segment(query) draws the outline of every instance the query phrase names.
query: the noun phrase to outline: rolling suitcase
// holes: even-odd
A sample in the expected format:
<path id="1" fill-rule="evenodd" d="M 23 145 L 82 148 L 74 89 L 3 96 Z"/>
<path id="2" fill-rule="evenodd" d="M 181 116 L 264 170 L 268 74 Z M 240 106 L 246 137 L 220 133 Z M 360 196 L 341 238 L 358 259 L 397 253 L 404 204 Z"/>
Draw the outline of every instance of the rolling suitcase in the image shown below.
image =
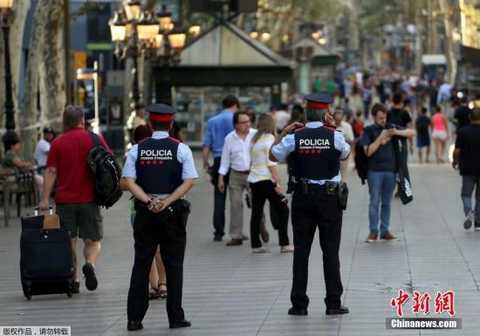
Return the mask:
<path id="1" fill-rule="evenodd" d="M 35 216 L 22 218 L 22 230 L 20 242 L 20 271 L 22 287 L 25 296 L 29 301 L 33 295 L 37 295 L 65 293 L 71 298 L 74 279 L 74 273 L 72 253 L 69 233 L 65 229 L 55 228 L 50 229 L 49 227 L 54 227 L 46 216 L 38 216 L 37 209 Z"/>

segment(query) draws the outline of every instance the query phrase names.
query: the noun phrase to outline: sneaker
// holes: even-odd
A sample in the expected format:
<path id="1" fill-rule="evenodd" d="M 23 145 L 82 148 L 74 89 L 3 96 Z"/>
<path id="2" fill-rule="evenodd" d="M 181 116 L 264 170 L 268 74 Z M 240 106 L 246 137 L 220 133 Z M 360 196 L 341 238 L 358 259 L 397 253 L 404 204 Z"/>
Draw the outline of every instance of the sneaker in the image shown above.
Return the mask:
<path id="1" fill-rule="evenodd" d="M 380 239 L 386 241 L 396 240 L 398 238 L 396 237 L 388 231 L 386 232 L 382 234 L 381 233 Z"/>
<path id="2" fill-rule="evenodd" d="M 378 234 L 376 233 L 370 233 L 368 236 L 366 241 L 367 243 L 371 243 L 377 241 L 378 237 Z"/>
<path id="3" fill-rule="evenodd" d="M 476 231 L 480 231 L 480 222 L 475 222 L 474 230 Z"/>
<path id="4" fill-rule="evenodd" d="M 469 230 L 471 228 L 474 221 L 474 214 L 471 210 L 465 218 L 464 223 L 464 228 L 465 230 Z"/>
<path id="5" fill-rule="evenodd" d="M 98 285 L 98 282 L 95 273 L 95 271 L 94 267 L 91 263 L 87 262 L 88 263 L 85 263 L 82 269 L 82 271 L 85 277 L 85 285 L 88 290 L 92 291 L 96 289 Z"/>
<path id="6" fill-rule="evenodd" d="M 269 253 L 269 250 L 264 247 L 260 247 L 258 248 L 252 248 L 252 253 L 257 254 Z"/>
<path id="7" fill-rule="evenodd" d="M 294 246 L 292 245 L 288 245 L 284 246 L 281 246 L 280 249 L 280 253 L 290 253 L 294 252 Z"/>

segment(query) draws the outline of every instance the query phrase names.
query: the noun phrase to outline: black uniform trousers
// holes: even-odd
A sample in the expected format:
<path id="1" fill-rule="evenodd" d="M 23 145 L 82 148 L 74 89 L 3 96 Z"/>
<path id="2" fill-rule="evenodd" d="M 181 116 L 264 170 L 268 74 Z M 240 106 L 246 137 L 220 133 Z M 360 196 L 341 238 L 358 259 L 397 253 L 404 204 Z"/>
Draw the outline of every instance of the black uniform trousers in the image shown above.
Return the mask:
<path id="1" fill-rule="evenodd" d="M 343 214 L 339 204 L 337 195 L 331 195 L 321 188 L 316 186 L 307 192 L 295 189 L 292 201 L 292 220 L 294 243 L 293 280 L 291 295 L 292 305 L 297 308 L 308 308 L 309 300 L 307 293 L 309 257 L 314 236 L 318 226 L 320 243 L 323 255 L 323 266 L 326 291 L 325 303 L 328 308 L 338 308 L 341 303 L 341 297 L 343 290 L 340 273 L 339 250 L 341 234 L 342 218 Z"/>
<path id="2" fill-rule="evenodd" d="M 128 296 L 127 313 L 129 321 L 142 321 L 145 315 L 149 305 L 148 295 L 149 291 L 149 274 L 158 244 L 165 268 L 167 280 L 167 301 L 166 306 L 169 323 L 184 320 L 184 312 L 182 308 L 183 265 L 186 242 L 186 226 L 188 214 L 179 214 L 166 218 L 161 214 L 155 214 L 144 207 L 137 207 L 134 225 L 135 257 Z"/>

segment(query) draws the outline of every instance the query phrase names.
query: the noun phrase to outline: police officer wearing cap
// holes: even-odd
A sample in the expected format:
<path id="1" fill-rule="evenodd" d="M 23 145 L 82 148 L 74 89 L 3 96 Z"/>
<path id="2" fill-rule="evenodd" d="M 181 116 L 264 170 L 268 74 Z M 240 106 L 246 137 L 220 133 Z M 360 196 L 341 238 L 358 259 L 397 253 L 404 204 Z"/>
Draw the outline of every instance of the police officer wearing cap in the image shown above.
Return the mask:
<path id="1" fill-rule="evenodd" d="M 142 321 L 148 308 L 148 277 L 157 246 L 160 245 L 161 256 L 165 267 L 168 285 L 167 302 L 166 306 L 170 329 L 188 327 L 192 324 L 185 319 L 182 306 L 183 264 L 186 241 L 186 224 L 189 211 L 189 203 L 182 198 L 193 187 L 193 180 L 198 177 L 191 150 L 188 146 L 170 137 L 168 133 L 174 120 L 175 110 L 170 106 L 163 104 L 155 104 L 148 107 L 149 119 L 154 131 L 152 137 L 132 147 L 128 154 L 123 171 L 122 186 L 130 191 L 135 198 L 135 206 L 136 214 L 134 224 L 135 257 L 128 296 L 128 305 L 127 309 L 128 321 L 127 329 L 131 331 L 143 328 Z"/>
<path id="2" fill-rule="evenodd" d="M 291 293 L 292 306 L 287 313 L 291 315 L 308 315 L 307 308 L 310 301 L 306 293 L 308 277 L 308 264 L 311 247 L 317 226 L 319 230 L 320 244 L 323 254 L 323 263 L 326 292 L 325 302 L 327 315 L 347 314 L 349 310 L 341 304 L 341 296 L 343 292 L 340 272 L 339 253 L 342 219 L 342 207 L 346 206 L 345 199 L 346 190 L 345 185 L 341 184 L 340 167 L 340 160 L 346 159 L 350 152 L 350 147 L 346 142 L 343 134 L 335 130 L 334 121 L 328 106 L 334 101 L 328 93 L 318 93 L 305 96 L 306 104 L 305 114 L 307 122 L 304 128 L 302 123 L 294 123 L 286 127 L 277 138 L 270 151 L 270 160 L 275 161 L 285 161 L 288 157 L 293 166 L 294 182 L 292 204 L 292 221 L 294 241 L 293 281 Z"/>

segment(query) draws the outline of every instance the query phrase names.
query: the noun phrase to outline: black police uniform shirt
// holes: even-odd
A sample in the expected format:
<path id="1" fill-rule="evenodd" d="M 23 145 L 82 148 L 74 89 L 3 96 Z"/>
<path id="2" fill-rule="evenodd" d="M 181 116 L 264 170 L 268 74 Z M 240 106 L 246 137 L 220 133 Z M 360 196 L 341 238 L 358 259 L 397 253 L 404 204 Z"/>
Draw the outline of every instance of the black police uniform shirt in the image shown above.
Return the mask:
<path id="1" fill-rule="evenodd" d="M 178 140 L 169 137 L 168 132 L 160 131 L 155 131 L 151 138 L 145 140 L 139 144 L 134 145 L 127 154 L 127 158 L 122 173 L 122 177 L 126 177 L 136 179 L 136 183 L 147 193 L 157 195 L 165 195 L 170 194 L 186 179 L 194 179 L 198 178 L 198 174 L 196 170 L 191 150 L 186 144 L 178 142 Z"/>
<path id="2" fill-rule="evenodd" d="M 281 142 L 271 147 L 272 155 L 279 161 L 285 161 L 290 154 L 292 155 L 288 162 L 295 162 L 296 176 L 305 178 L 308 183 L 323 184 L 327 181 L 337 182 L 341 182 L 341 176 L 339 170 L 339 160 L 343 160 L 347 158 L 351 150 L 350 146 L 345 140 L 343 133 L 336 130 L 325 128 L 321 122 L 308 122 L 303 129 L 284 137 Z"/>

